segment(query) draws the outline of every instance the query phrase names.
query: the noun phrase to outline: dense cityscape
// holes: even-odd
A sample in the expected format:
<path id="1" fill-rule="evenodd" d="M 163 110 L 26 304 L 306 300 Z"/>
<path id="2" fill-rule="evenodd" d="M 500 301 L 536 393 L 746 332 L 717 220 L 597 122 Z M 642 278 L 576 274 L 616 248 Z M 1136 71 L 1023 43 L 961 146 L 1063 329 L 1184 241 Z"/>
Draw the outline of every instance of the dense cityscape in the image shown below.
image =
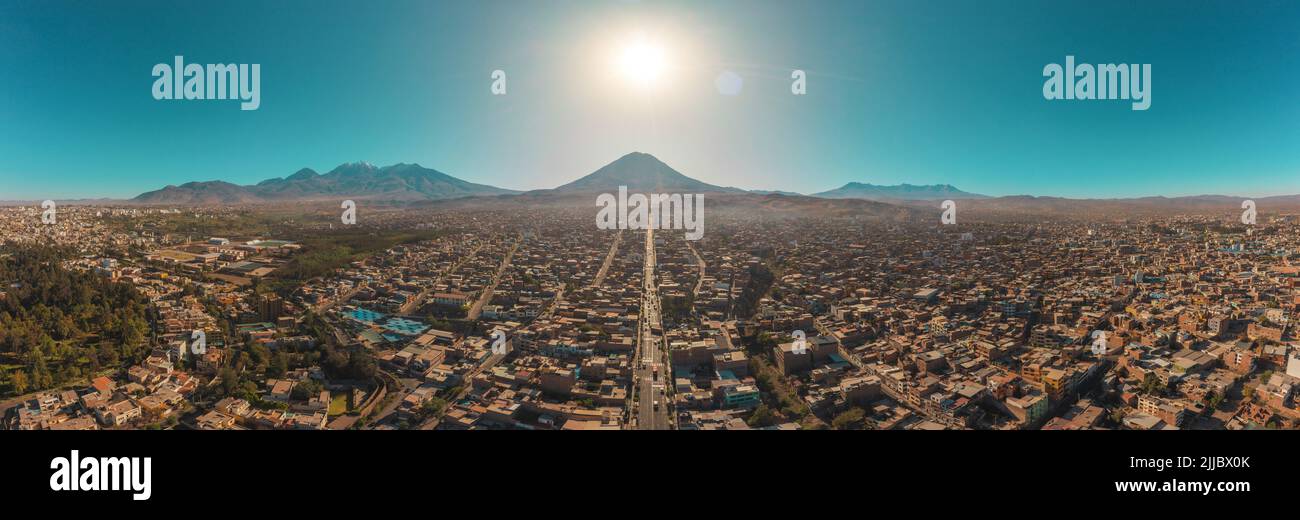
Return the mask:
<path id="1" fill-rule="evenodd" d="M 37 205 L 0 207 L 0 404 L 6 429 L 442 429 L 616 430 L 621 429 L 1293 429 L 1300 418 L 1293 389 L 1300 378 L 1300 346 L 1290 325 L 1297 302 L 1297 219 L 1277 214 L 1248 227 L 1228 213 L 1131 218 L 970 218 L 950 227 L 933 218 L 773 215 L 712 211 L 703 240 L 689 241 L 677 230 L 601 230 L 592 225 L 593 209 L 551 207 L 449 208 L 438 206 L 370 206 L 357 226 L 341 226 L 334 206 L 226 206 L 63 205 L 54 224 L 44 224 Z"/>

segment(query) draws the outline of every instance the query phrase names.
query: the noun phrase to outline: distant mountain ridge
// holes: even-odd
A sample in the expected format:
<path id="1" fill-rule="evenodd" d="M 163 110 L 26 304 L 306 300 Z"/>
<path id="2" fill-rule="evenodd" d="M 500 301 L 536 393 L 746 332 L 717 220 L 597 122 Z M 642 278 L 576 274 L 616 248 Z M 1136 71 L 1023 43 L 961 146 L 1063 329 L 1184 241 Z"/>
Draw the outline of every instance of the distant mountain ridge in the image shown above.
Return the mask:
<path id="1" fill-rule="evenodd" d="M 513 194 L 517 191 L 469 182 L 420 165 L 403 163 L 382 167 L 363 162 L 344 163 L 325 174 L 320 174 L 309 168 L 304 168 L 287 177 L 268 179 L 254 185 L 242 186 L 223 181 L 192 182 L 176 186 L 171 185 L 138 195 L 131 201 L 146 204 L 227 204 L 348 198 L 398 201 L 437 200 L 465 197 Z"/>
<path id="2" fill-rule="evenodd" d="M 452 205 L 478 206 L 487 203 L 520 206 L 591 205 L 590 194 L 616 193 L 619 186 L 627 186 L 630 193 L 710 193 L 710 207 L 752 205 L 765 211 L 814 213 L 865 210 L 884 216 L 896 210 L 931 212 L 941 199 L 959 200 L 963 211 L 1020 214 L 1102 215 L 1127 213 L 1234 212 L 1247 197 L 1204 195 L 1177 197 L 1144 197 L 1105 199 L 1076 199 L 1019 195 L 993 197 L 967 192 L 948 184 L 921 185 L 903 184 L 888 186 L 851 182 L 839 188 L 806 196 L 788 192 L 741 189 L 710 184 L 682 174 L 650 154 L 633 151 L 591 173 L 556 188 L 522 192 L 468 182 L 416 164 L 398 164 L 382 167 L 363 162 L 345 163 L 324 174 L 305 167 L 283 178 L 266 179 L 254 185 L 242 186 L 223 181 L 191 182 L 144 193 L 130 200 L 135 203 L 185 205 L 277 203 L 283 201 L 317 201 L 349 199 L 406 202 L 460 200 Z M 1300 195 L 1254 197 L 1262 211 L 1300 210 Z"/>
<path id="3" fill-rule="evenodd" d="M 810 196 L 824 198 L 856 198 L 872 200 L 928 200 L 986 198 L 986 196 L 962 191 L 949 184 L 921 185 L 904 184 L 894 185 L 877 185 L 866 183 L 850 182 L 841 187 L 827 191 L 813 194 Z"/>

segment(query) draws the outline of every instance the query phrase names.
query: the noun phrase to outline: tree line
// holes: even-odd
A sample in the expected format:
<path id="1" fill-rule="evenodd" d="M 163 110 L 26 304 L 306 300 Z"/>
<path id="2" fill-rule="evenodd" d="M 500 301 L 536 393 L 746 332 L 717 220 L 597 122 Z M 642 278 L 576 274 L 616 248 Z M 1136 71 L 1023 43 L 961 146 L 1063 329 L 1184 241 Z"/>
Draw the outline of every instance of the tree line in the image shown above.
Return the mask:
<path id="1" fill-rule="evenodd" d="M 116 369 L 137 362 L 149 353 L 150 309 L 147 300 L 129 284 L 116 282 L 90 271 L 66 268 L 64 262 L 74 257 L 70 249 L 48 246 L 6 246 L 7 255 L 0 259 L 0 290 L 5 291 L 0 303 L 0 373 L 4 375 L 0 388 L 6 396 L 57 387 L 84 377 L 90 377 L 104 369 Z"/>

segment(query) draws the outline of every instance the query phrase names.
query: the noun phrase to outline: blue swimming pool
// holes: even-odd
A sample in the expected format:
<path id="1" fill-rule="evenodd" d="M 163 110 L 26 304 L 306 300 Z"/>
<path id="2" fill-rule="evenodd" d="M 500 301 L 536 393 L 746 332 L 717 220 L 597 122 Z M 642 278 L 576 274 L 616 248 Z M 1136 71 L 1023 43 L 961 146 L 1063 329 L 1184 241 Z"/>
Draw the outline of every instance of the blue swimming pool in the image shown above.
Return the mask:
<path id="1" fill-rule="evenodd" d="M 401 318 L 393 318 L 386 321 L 382 326 L 386 329 L 390 331 L 409 336 L 414 335 L 418 335 L 430 327 L 420 322 Z"/>
<path id="2" fill-rule="evenodd" d="M 382 313 L 362 308 L 358 308 L 344 313 L 344 315 L 362 323 L 379 326 L 389 332 L 404 336 L 416 336 L 427 330 L 429 326 L 419 321 L 397 317 L 389 317 Z M 389 334 L 383 335 L 391 341 L 395 339 Z"/>
<path id="3" fill-rule="evenodd" d="M 366 323 L 375 323 L 386 316 L 382 313 L 362 308 L 358 308 L 354 310 L 346 312 L 345 315 Z"/>

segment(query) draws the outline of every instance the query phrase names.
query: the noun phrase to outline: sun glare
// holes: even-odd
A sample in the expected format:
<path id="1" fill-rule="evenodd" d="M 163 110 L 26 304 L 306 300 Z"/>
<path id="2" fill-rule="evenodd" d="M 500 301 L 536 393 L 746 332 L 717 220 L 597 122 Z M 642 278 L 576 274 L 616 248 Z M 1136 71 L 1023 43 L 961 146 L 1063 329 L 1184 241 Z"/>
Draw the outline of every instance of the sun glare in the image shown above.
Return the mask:
<path id="1" fill-rule="evenodd" d="M 650 41 L 643 36 L 639 36 L 623 48 L 617 59 L 617 66 L 622 77 L 640 89 L 650 90 L 662 82 L 667 68 L 667 57 L 663 47 Z"/>

